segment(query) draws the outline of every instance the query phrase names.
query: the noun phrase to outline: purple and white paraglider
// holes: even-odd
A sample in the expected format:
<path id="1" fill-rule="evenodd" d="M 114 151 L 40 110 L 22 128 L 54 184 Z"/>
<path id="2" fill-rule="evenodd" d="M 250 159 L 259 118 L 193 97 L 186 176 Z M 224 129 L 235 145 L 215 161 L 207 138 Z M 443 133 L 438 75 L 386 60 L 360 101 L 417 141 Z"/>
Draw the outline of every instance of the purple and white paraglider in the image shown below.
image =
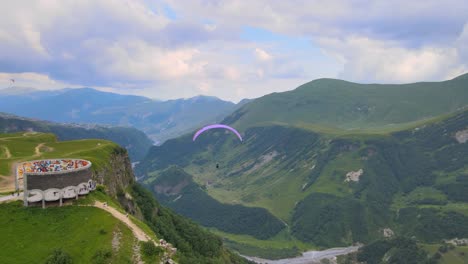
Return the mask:
<path id="1" fill-rule="evenodd" d="M 226 125 L 220 124 L 211 124 L 213 125 L 209 125 L 202 128 L 195 133 L 193 137 L 193 141 L 195 141 L 198 136 L 208 130 L 213 129 L 220 128 L 229 130 L 235 134 L 239 139 L 242 143 L 243 140 L 242 137 L 238 131 L 231 127 Z"/>

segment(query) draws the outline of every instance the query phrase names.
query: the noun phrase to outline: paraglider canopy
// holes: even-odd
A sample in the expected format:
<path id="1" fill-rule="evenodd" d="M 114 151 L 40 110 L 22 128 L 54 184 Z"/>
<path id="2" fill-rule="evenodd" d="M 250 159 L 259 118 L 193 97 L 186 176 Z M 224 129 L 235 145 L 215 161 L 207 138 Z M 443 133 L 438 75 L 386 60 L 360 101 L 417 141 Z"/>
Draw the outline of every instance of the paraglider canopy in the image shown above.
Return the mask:
<path id="1" fill-rule="evenodd" d="M 214 125 L 209 125 L 202 128 L 195 133 L 193 137 L 193 141 L 195 141 L 198 136 L 206 131 L 211 129 L 220 128 L 229 130 L 235 134 L 239 139 L 241 141 L 243 141 L 242 137 L 238 131 L 231 127 L 226 125 L 220 124 L 212 124 Z"/>

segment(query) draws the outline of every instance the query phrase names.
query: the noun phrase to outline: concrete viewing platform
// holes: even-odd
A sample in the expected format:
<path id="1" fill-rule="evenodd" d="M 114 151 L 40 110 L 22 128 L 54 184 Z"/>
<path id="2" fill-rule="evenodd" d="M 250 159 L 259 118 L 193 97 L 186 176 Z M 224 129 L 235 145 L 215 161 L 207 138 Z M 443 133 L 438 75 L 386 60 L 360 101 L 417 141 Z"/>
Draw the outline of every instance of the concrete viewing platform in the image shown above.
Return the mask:
<path id="1" fill-rule="evenodd" d="M 16 191 L 23 190 L 24 194 L 23 199 L 25 207 L 32 203 L 41 203 L 44 209 L 46 202 L 59 202 L 61 206 L 64 199 L 78 199 L 79 196 L 85 195 L 96 189 L 96 183 L 92 178 L 93 174 L 91 170 L 92 162 L 80 159 L 51 159 L 49 160 L 39 160 L 29 161 L 18 164 L 16 178 Z"/>

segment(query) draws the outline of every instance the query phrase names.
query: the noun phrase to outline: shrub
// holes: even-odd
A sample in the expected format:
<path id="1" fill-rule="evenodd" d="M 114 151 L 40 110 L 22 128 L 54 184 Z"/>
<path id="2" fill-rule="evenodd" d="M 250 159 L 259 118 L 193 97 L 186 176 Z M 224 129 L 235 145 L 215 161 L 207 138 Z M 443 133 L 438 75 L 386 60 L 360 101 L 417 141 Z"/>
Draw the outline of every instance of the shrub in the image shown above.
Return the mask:
<path id="1" fill-rule="evenodd" d="M 46 259 L 45 264 L 71 264 L 73 263 L 72 259 L 69 254 L 64 251 L 61 249 L 55 249 L 51 255 Z"/>
<path id="2" fill-rule="evenodd" d="M 106 193 L 105 188 L 105 186 L 103 185 L 97 185 L 96 190 L 97 191 L 102 193 Z"/>
<path id="3" fill-rule="evenodd" d="M 440 246 L 438 250 L 438 251 L 442 253 L 446 253 L 448 251 L 448 247 L 447 244 L 444 244 Z"/>
<path id="4" fill-rule="evenodd" d="M 163 251 L 160 247 L 156 247 L 152 241 L 141 242 L 142 247 L 142 251 L 144 255 L 149 257 L 159 255 Z"/>
<path id="5" fill-rule="evenodd" d="M 97 264 L 104 264 L 109 262 L 107 260 L 112 257 L 112 252 L 109 250 L 98 250 L 94 255 L 92 258 L 92 263 Z"/>

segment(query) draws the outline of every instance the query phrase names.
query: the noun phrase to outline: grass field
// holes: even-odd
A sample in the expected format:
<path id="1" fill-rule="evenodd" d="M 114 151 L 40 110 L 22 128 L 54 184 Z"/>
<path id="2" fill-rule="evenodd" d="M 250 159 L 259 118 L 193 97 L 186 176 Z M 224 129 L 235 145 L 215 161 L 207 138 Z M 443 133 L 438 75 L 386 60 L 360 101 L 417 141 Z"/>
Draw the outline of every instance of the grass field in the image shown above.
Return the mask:
<path id="1" fill-rule="evenodd" d="M 442 256 L 438 263 L 441 264 L 467 264 L 468 262 L 468 246 L 456 246 L 456 247 L 452 249 L 448 249 L 448 251 L 444 253 L 441 254 Z M 438 250 L 441 245 L 439 244 L 421 244 L 421 247 L 425 250 L 431 255 L 435 254 Z"/>
<path id="2" fill-rule="evenodd" d="M 0 232 L 1 236 L 0 243 L 0 259 L 2 263 L 43 263 L 53 250 L 59 248 L 68 253 L 75 263 L 96 263 L 100 255 L 110 252 L 110 256 L 104 263 L 130 263 L 133 254 L 132 249 L 134 238 L 132 232 L 122 223 L 106 212 L 96 208 L 88 207 L 69 206 L 60 208 L 48 208 L 44 210 L 40 208 L 25 208 L 19 203 L 0 204 Z M 115 250 L 112 246 L 112 240 L 116 232 L 121 234 L 119 249 Z"/>
<path id="3" fill-rule="evenodd" d="M 53 134 L 35 133 L 18 133 L 14 134 L 0 134 L 0 175 L 4 177 L 0 177 L 0 193 L 6 193 L 14 190 L 14 164 L 18 162 L 30 160 L 60 158 L 80 158 L 90 160 L 93 164 L 93 168 L 96 169 L 105 164 L 110 153 L 114 150 L 117 145 L 111 141 L 93 139 L 58 142 L 56 138 Z"/>
<path id="4" fill-rule="evenodd" d="M 94 201 L 107 202 L 109 206 L 124 214 L 125 213 L 116 200 L 99 191 L 94 191 L 85 197 L 73 202 L 73 205 L 61 207 L 49 207 L 45 210 L 37 207 L 24 208 L 20 202 L 0 204 L 0 234 L 2 234 L 0 241 L 0 263 L 41 263 L 51 254 L 54 249 L 61 249 L 70 255 L 75 263 L 133 263 L 133 247 L 138 243 L 131 230 L 123 223 L 107 212 L 100 209 L 83 205 L 92 205 Z M 130 215 L 130 220 L 154 240 L 159 240 L 154 232 L 144 223 Z M 149 257 L 144 255 L 141 250 L 140 255 L 147 260 L 159 260 L 159 256 Z M 117 239 L 119 245 L 117 249 L 112 247 Z"/>
<path id="5" fill-rule="evenodd" d="M 269 259 L 276 259 L 293 257 L 299 255 L 303 251 L 318 249 L 313 245 L 302 242 L 291 236 L 288 231 L 284 230 L 279 233 L 273 238 L 266 240 L 260 240 L 248 235 L 241 235 L 231 234 L 210 228 L 210 231 L 224 238 L 227 247 L 244 255 L 257 256 Z"/>
<path id="6" fill-rule="evenodd" d="M 126 214 L 125 210 L 119 205 L 118 201 L 112 198 L 100 191 L 95 191 L 90 193 L 84 197 L 83 197 L 75 202 L 75 204 L 80 205 L 92 205 L 95 201 L 106 202 L 109 206 L 114 208 L 118 211 L 124 214 Z M 141 229 L 150 237 L 156 241 L 158 240 L 158 239 L 155 234 L 148 225 L 147 225 L 132 215 L 129 215 L 130 218 L 134 224 L 135 224 Z"/>

